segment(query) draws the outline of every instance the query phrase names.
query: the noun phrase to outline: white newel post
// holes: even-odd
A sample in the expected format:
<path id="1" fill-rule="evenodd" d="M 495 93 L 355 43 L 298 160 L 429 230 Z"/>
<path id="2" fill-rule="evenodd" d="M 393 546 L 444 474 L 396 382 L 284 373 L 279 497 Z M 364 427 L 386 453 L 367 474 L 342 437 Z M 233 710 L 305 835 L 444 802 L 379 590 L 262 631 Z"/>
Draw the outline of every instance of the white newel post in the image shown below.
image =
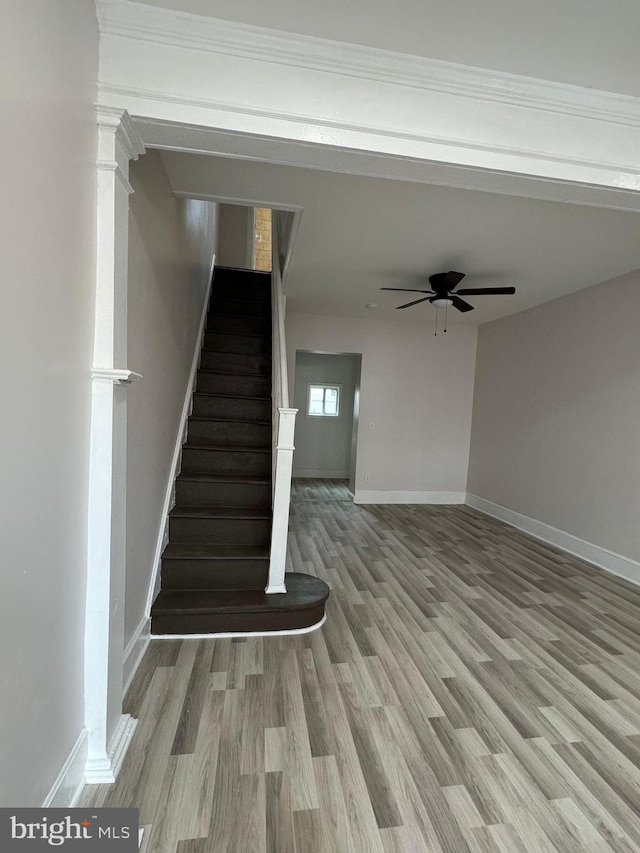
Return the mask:
<path id="1" fill-rule="evenodd" d="M 95 328 L 92 385 L 87 561 L 87 594 L 85 640 L 85 723 L 88 747 L 85 781 L 90 784 L 114 781 L 136 723 L 130 716 L 122 714 L 126 540 L 126 401 L 128 385 L 141 377 L 127 368 L 127 289 L 129 193 L 133 192 L 128 180 L 129 161 L 144 153 L 144 148 L 126 112 L 118 109 L 98 108 L 97 247 Z"/>
<path id="2" fill-rule="evenodd" d="M 293 463 L 295 420 L 298 409 L 280 408 L 278 412 L 278 421 L 274 483 L 272 536 L 268 584 L 265 591 L 269 593 L 286 593 L 285 576 L 292 469 Z"/>

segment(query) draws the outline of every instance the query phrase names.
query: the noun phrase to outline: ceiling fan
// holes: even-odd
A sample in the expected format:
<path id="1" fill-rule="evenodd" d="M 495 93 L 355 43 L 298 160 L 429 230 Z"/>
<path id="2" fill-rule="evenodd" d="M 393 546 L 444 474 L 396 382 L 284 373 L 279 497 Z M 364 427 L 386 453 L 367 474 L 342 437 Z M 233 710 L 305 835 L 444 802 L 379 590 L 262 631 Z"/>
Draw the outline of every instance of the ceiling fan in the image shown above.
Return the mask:
<path id="1" fill-rule="evenodd" d="M 515 287 L 466 288 L 453 291 L 464 277 L 464 273 L 452 271 L 444 273 L 438 273 L 430 276 L 428 280 L 433 290 L 423 290 L 411 288 L 394 288 L 384 287 L 380 290 L 411 292 L 418 292 L 426 295 L 414 301 L 398 306 L 396 310 L 404 309 L 423 302 L 428 301 L 437 308 L 445 308 L 451 305 L 461 312 L 472 311 L 475 307 L 464 300 L 460 296 L 469 296 L 515 294 Z"/>

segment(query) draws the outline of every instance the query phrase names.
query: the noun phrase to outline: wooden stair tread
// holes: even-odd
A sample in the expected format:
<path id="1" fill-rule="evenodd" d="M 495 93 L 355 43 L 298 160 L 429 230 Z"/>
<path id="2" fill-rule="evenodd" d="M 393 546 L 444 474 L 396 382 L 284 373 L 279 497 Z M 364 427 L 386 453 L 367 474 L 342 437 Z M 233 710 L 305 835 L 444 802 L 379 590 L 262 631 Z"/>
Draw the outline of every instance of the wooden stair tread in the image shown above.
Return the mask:
<path id="1" fill-rule="evenodd" d="M 158 616 L 193 614 L 216 614 L 240 612 L 247 613 L 268 613 L 304 610 L 316 607 L 327 600 L 329 593 L 329 587 L 319 578 L 301 573 L 290 573 L 285 576 L 286 593 L 267 594 L 261 590 L 161 590 L 153 606 L 154 613 Z"/>
<path id="2" fill-rule="evenodd" d="M 246 452 L 264 454 L 270 454 L 272 450 L 271 446 L 267 447 L 257 447 L 249 445 L 243 445 L 239 446 L 235 445 L 221 445 L 194 443 L 187 441 L 182 447 L 186 449 L 222 452 Z"/>
<path id="3" fill-rule="evenodd" d="M 224 376 L 229 376 L 237 379 L 238 378 L 251 377 L 261 379 L 269 379 L 271 378 L 270 374 L 249 372 L 241 372 L 226 370 L 219 370 L 214 368 L 198 367 L 198 373 L 203 373 Z"/>
<path id="4" fill-rule="evenodd" d="M 176 506 L 171 510 L 170 515 L 176 518 L 209 518 L 259 520 L 270 519 L 272 515 L 271 507 L 253 507 L 214 505 L 206 506 Z"/>
<path id="5" fill-rule="evenodd" d="M 266 331 L 259 332 L 241 331 L 231 331 L 233 330 L 226 331 L 215 329 L 206 329 L 207 333 L 214 335 L 230 336 L 238 338 L 239 337 L 246 337 L 271 338 L 271 330 L 270 328 Z M 245 320 L 250 319 L 263 319 L 261 318 L 250 318 L 240 315 L 217 315 L 226 317 L 233 316 L 239 316 L 240 318 Z M 203 349 L 207 349 L 206 345 Z"/>
<path id="6" fill-rule="evenodd" d="M 227 424 L 232 423 L 243 424 L 241 425 L 254 424 L 260 426 L 272 426 L 272 422 L 269 420 L 263 420 L 245 419 L 234 416 L 226 417 L 222 415 L 213 416 L 199 415 L 191 415 L 189 418 L 189 422 L 217 422 Z"/>
<path id="7" fill-rule="evenodd" d="M 227 483 L 252 484 L 260 484 L 258 485 L 270 484 L 271 478 L 266 475 L 229 474 L 225 473 L 221 474 L 207 473 L 181 473 L 177 477 L 178 480 L 184 480 L 200 482 Z"/>
<path id="8" fill-rule="evenodd" d="M 207 392 L 196 390 L 194 396 L 200 396 L 213 397 L 223 399 L 240 400 L 247 401 L 245 400 L 271 401 L 271 395 L 256 396 L 242 395 L 233 395 L 226 393 L 224 394 Z"/>
<path id="9" fill-rule="evenodd" d="M 264 320 L 265 326 L 269 326 L 269 334 L 270 332 L 270 318 L 258 315 L 257 316 L 220 311 L 218 311 L 211 315 L 217 317 L 223 317 L 227 318 L 232 317 L 247 320 Z M 232 298 L 227 301 L 238 301 Z M 249 334 L 256 334 L 254 333 L 246 333 Z"/>
<path id="10" fill-rule="evenodd" d="M 211 352 L 226 356 L 230 355 L 239 356 L 246 356 L 263 358 L 267 359 L 272 360 L 272 356 L 267 353 L 259 353 L 261 354 L 252 353 L 240 352 L 228 350 L 205 350 L 210 353 Z M 221 332 L 216 332 L 213 334 L 226 334 Z M 237 337 L 243 335 L 238 335 L 231 333 Z"/>
<path id="11" fill-rule="evenodd" d="M 263 313 L 258 315 L 242 315 L 245 316 L 260 316 L 270 318 L 271 314 L 271 295 L 259 285 L 248 284 L 243 288 L 250 293 L 247 295 L 240 296 L 238 291 L 234 291 L 228 287 L 229 282 L 222 283 L 218 290 L 212 293 L 212 298 L 208 308 L 208 314 L 218 313 L 225 314 L 224 310 L 216 313 L 216 307 L 221 303 L 232 302 L 242 306 L 255 306 L 259 309 L 262 309 Z"/>
<path id="12" fill-rule="evenodd" d="M 194 559 L 213 560 L 217 559 L 262 560 L 269 558 L 270 549 L 268 544 L 261 545 L 218 542 L 214 543 L 171 543 L 167 545 L 161 559 Z"/>

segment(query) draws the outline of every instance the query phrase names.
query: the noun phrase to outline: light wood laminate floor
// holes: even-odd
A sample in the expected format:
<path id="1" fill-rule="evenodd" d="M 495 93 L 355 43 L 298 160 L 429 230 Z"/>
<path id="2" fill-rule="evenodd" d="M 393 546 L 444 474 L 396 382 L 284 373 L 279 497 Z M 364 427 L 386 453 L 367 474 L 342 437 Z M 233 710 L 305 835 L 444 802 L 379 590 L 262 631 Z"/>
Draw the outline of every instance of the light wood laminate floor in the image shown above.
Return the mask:
<path id="1" fill-rule="evenodd" d="M 296 483 L 290 542 L 292 568 L 320 575 L 332 587 L 327 624 L 320 630 L 301 637 L 235 640 L 153 641 L 126 699 L 126 710 L 141 720 L 116 785 L 87 787 L 83 804 L 139 807 L 147 853 L 472 853 L 638 853 L 640 844 L 640 590 L 464 506 L 353 506 L 343 483 Z"/>

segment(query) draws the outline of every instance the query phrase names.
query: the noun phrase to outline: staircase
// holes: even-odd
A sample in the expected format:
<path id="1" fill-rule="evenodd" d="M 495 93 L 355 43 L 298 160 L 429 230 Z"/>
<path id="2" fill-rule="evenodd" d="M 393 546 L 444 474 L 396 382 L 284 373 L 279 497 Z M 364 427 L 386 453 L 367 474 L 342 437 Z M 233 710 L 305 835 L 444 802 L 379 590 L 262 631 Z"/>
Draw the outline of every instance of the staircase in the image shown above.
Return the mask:
<path id="1" fill-rule="evenodd" d="M 264 594 L 268 576 L 272 521 L 271 340 L 271 275 L 266 273 L 218 267 L 215 272 L 202 353 L 182 457 L 181 471 L 176 481 L 176 503 L 169 516 L 169 542 L 162 555 L 161 590 L 151 609 L 153 635 L 261 632 L 306 628 L 321 621 L 329 588 L 317 578 L 296 572 L 286 574 L 287 594 Z"/>

